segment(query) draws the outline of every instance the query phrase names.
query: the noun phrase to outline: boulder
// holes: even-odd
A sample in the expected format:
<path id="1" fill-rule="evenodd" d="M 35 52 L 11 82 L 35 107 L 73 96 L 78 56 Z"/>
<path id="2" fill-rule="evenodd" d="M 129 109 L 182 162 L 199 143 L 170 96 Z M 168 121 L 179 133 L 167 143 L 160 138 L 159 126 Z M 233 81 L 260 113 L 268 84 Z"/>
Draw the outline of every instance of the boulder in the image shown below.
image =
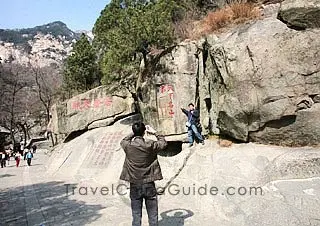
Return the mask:
<path id="1" fill-rule="evenodd" d="M 219 96 L 211 96 L 211 101 L 216 103 L 217 109 L 213 115 L 217 114 L 217 126 L 222 133 L 242 141 L 252 141 L 282 145 L 311 145 L 320 143 L 320 134 L 319 125 L 316 121 L 319 116 L 319 110 L 312 98 L 320 93 L 320 42 L 318 38 L 320 33 L 317 29 L 303 32 L 289 29 L 282 23 L 274 18 L 268 18 L 249 25 L 244 25 L 236 30 L 216 37 L 208 37 L 208 48 L 209 58 L 206 65 L 214 62 L 213 70 L 204 71 L 211 88 L 210 93 Z M 214 79 L 223 85 L 217 88 L 217 83 L 213 83 Z M 206 96 L 200 97 L 204 106 Z"/>
<path id="2" fill-rule="evenodd" d="M 135 106 L 134 101 L 130 93 L 129 93 L 124 90 L 110 90 L 106 87 L 102 86 L 76 96 L 60 104 L 54 105 L 51 110 L 52 119 L 49 127 L 54 134 L 69 134 L 75 131 L 78 131 L 100 127 L 109 125 L 115 122 L 117 119 L 122 118 L 135 112 Z"/>
<path id="3" fill-rule="evenodd" d="M 316 120 L 320 118 L 320 104 L 315 104 L 312 108 L 301 110 L 296 113 L 296 115 L 289 115 L 281 117 L 280 119 L 267 122 L 262 128 L 255 132 L 250 132 L 249 135 L 250 139 L 256 141 L 267 144 L 274 144 L 286 146 L 298 146 L 305 145 L 319 144 L 320 126 L 320 120 Z"/>
<path id="4" fill-rule="evenodd" d="M 286 23 L 289 27 L 297 29 L 318 28 L 320 28 L 320 0 L 307 0 L 309 1 L 303 0 L 305 1 L 297 0 L 285 0 L 285 1 L 281 3 L 281 8 L 279 14 L 279 19 L 280 19 Z"/>

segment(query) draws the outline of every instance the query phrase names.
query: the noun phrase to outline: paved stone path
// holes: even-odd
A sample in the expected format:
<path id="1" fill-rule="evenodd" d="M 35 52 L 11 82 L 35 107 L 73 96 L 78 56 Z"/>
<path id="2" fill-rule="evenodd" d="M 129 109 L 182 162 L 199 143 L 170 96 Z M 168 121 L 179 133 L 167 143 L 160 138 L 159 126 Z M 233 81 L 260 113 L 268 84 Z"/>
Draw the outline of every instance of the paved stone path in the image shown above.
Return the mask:
<path id="1" fill-rule="evenodd" d="M 319 163 L 320 149 L 305 148 L 290 149 L 250 144 L 234 145 L 230 148 L 218 148 L 215 142 L 211 143 L 207 142 L 207 145 L 183 150 L 186 154 L 176 159 L 170 156 L 171 160 L 161 157 L 160 161 L 165 179 L 156 185 L 166 185 L 166 180 L 172 179 L 172 184 L 183 186 L 198 187 L 205 184 L 217 186 L 221 189 L 228 185 L 243 186 L 260 185 L 263 189 L 263 196 L 228 196 L 220 192 L 217 196 L 189 195 L 181 195 L 181 188 L 179 195 L 166 194 L 159 197 L 159 226 L 193 226 L 197 225 L 206 226 L 218 225 L 225 226 L 270 225 L 275 226 L 283 225 L 298 226 L 320 226 L 320 167 Z M 21 166 L 16 168 L 12 159 L 9 166 L 0 170 L 0 226 L 47 226 L 82 225 L 131 226 L 131 213 L 128 195 L 112 194 L 112 187 L 108 187 L 109 191 L 107 195 L 101 193 L 101 188 L 105 186 L 92 179 L 73 179 L 68 175 L 60 175 L 56 178 L 47 176 L 47 164 L 49 157 L 40 149 L 35 155 L 31 167 L 27 166 L 25 161 L 21 161 Z M 145 207 L 143 213 L 143 226 L 148 226 Z M 179 170 L 177 176 L 171 173 L 174 168 Z M 170 190 L 174 191 L 175 187 Z"/>
<path id="2" fill-rule="evenodd" d="M 105 185 L 98 184 L 94 181 L 80 181 L 72 180 L 67 176 L 58 180 L 54 178 L 47 178 L 45 173 L 47 169 L 46 164 L 48 157 L 43 150 L 38 150 L 32 161 L 32 165 L 28 167 L 26 161 L 21 161 L 19 168 L 15 167 L 13 158 L 8 166 L 0 170 L 0 226 L 38 226 L 43 225 L 47 226 L 88 225 L 112 225 L 127 226 L 131 225 L 131 212 L 128 202 L 128 196 L 124 197 L 116 197 L 110 193 L 107 195 L 101 195 L 100 189 Z M 144 207 L 143 225 L 147 225 L 146 211 Z M 90 187 L 99 189 L 94 196 L 90 191 Z M 88 187 L 89 190 L 86 196 L 84 190 L 78 190 L 82 187 Z M 78 186 L 73 194 L 72 186 Z"/>
<path id="3" fill-rule="evenodd" d="M 30 226 L 35 225 L 80 225 L 89 224 L 101 216 L 98 211 L 106 207 L 99 205 L 89 205 L 82 201 L 75 200 L 68 197 L 66 193 L 66 182 L 62 181 L 53 181 L 45 177 L 46 165 L 47 157 L 41 149 L 34 156 L 31 167 L 28 167 L 25 161 L 21 161 L 21 165 L 17 168 L 12 159 L 10 165 L 0 170 L 0 226 L 14 225 L 21 226 L 26 225 Z"/>

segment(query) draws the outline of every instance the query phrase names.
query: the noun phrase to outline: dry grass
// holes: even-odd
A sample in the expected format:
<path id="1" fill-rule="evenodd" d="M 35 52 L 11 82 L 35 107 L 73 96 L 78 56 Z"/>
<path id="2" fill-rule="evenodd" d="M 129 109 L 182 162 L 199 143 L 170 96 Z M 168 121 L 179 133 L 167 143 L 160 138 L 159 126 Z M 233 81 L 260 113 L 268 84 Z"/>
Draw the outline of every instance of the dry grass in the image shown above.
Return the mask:
<path id="1" fill-rule="evenodd" d="M 207 17 L 202 20 L 202 24 L 205 29 L 204 28 L 204 33 L 201 35 L 208 34 L 206 33 L 217 31 L 232 24 L 237 24 L 241 23 L 258 18 L 260 15 L 258 8 L 256 8 L 254 4 L 250 3 L 233 3 L 228 6 L 227 7 L 222 9 L 215 12 L 212 12 L 207 15 Z"/>
<path id="2" fill-rule="evenodd" d="M 187 18 L 179 22 L 175 27 L 176 33 L 181 39 L 197 39 L 209 33 L 218 32 L 222 29 L 234 24 L 238 24 L 246 22 L 252 20 L 260 18 L 260 12 L 257 6 L 252 3 L 241 2 L 239 3 L 232 3 L 224 8 L 213 12 L 209 12 L 206 17 L 199 21 L 191 20 L 193 19 Z"/>
<path id="3" fill-rule="evenodd" d="M 233 15 L 233 14 L 230 7 L 226 7 L 228 8 L 225 8 L 215 12 L 210 12 L 207 16 L 202 22 L 203 26 L 204 26 L 205 30 L 209 30 L 213 31 L 217 30 L 226 26 L 232 21 Z"/>
<path id="4" fill-rule="evenodd" d="M 258 8 L 256 8 L 254 4 L 248 3 L 233 3 L 235 4 L 231 4 L 230 7 L 233 13 L 233 18 L 235 21 L 240 20 L 240 22 L 254 19 L 259 17 L 260 15 Z"/>

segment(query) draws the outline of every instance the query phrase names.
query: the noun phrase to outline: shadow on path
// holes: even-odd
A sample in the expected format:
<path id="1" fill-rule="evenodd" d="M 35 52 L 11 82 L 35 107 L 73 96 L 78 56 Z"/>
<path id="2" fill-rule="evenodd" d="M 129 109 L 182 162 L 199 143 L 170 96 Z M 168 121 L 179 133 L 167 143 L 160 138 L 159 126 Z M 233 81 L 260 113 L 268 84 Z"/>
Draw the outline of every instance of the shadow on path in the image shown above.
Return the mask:
<path id="1" fill-rule="evenodd" d="M 11 177 L 16 175 L 6 174 L 2 174 L 4 175 L 0 175 L 0 178 Z"/>
<path id="2" fill-rule="evenodd" d="M 100 205 L 89 205 L 82 201 L 72 200 L 67 196 L 65 183 L 63 182 L 51 181 L 53 182 L 41 183 L 13 188 L 1 189 L 0 192 L 0 225 L 15 225 L 19 226 L 30 225 L 38 225 L 42 224 L 47 225 L 61 225 L 65 224 L 72 225 L 86 225 L 91 223 L 101 217 L 100 210 L 106 208 Z"/>
<path id="3" fill-rule="evenodd" d="M 195 214 L 191 211 L 186 209 L 172 209 L 174 210 L 169 210 L 164 212 L 160 214 L 161 218 L 162 218 L 158 223 L 159 226 L 184 226 L 185 220 L 186 219 L 193 216 Z"/>

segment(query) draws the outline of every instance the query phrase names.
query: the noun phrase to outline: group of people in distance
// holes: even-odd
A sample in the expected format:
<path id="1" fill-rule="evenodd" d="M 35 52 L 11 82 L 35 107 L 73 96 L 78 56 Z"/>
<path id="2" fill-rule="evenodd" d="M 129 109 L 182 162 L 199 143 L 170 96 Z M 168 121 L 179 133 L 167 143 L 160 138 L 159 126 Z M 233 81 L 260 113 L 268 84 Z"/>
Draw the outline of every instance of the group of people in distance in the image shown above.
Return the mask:
<path id="1" fill-rule="evenodd" d="M 5 148 L 5 150 L 1 151 L 0 152 L 0 160 L 1 168 L 3 168 L 10 164 L 10 160 L 12 156 L 13 157 L 16 163 L 16 167 L 19 167 L 20 163 L 20 162 L 22 158 L 27 161 L 27 165 L 30 166 L 31 166 L 31 162 L 33 157 L 33 155 L 36 151 L 37 148 L 35 144 L 30 147 L 32 148 L 26 148 L 23 141 L 17 146 L 19 147 L 14 148 L 13 145 L 10 145 Z"/>

